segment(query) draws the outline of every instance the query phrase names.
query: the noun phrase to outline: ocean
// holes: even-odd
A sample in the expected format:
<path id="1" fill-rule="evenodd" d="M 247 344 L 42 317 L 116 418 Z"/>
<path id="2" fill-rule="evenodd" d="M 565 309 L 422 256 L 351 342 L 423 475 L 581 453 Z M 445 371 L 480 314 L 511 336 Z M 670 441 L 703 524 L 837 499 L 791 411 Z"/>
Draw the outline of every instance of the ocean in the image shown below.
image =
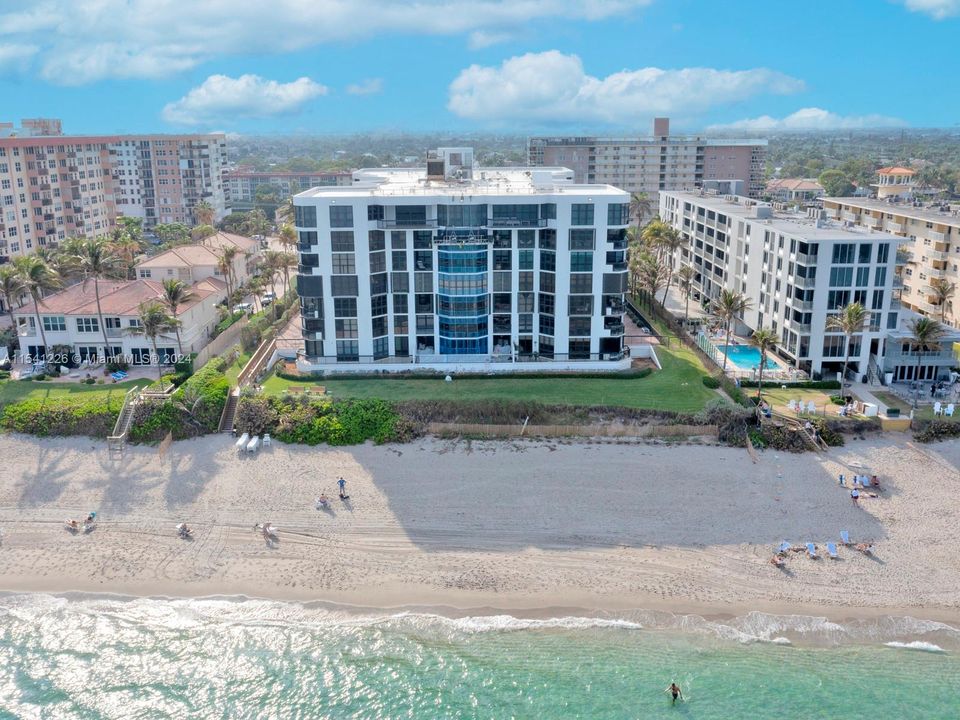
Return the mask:
<path id="1" fill-rule="evenodd" d="M 0 718 L 77 718 L 81 719 L 188 718 L 539 718 L 674 718 L 716 720 L 775 718 L 954 719 L 960 717 L 960 630 L 945 624 L 901 617 L 837 624 L 821 618 L 751 614 L 721 622 L 664 613 L 627 612 L 619 617 L 571 617 L 537 620 L 501 616 L 449 619 L 428 613 L 374 614 L 271 601 L 122 599 L 28 594 L 0 597 Z M 673 706 L 664 689 L 674 680 L 682 687 L 686 701 Z"/>

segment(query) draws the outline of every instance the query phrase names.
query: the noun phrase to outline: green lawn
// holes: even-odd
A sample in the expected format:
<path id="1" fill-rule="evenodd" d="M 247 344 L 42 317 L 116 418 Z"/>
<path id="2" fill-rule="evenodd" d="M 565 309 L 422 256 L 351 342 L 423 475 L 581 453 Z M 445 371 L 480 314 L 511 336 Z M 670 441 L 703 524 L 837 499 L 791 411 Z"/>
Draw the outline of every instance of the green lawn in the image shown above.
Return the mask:
<path id="1" fill-rule="evenodd" d="M 122 396 L 132 387 L 145 387 L 152 382 L 148 379 L 139 379 L 115 384 L 111 382 L 100 385 L 87 385 L 75 382 L 64 383 L 49 381 L 24 381 L 16 380 L 0 381 L 0 407 L 27 399 L 52 399 L 77 395 L 101 394 L 105 399 L 113 395 Z"/>
<path id="2" fill-rule="evenodd" d="M 892 393 L 884 391 L 874 391 L 873 394 L 882 402 L 890 407 L 895 407 L 900 409 L 902 418 L 908 416 L 912 408 L 912 403 Z M 924 405 L 919 405 L 913 416 L 918 419 L 934 419 L 933 406 L 929 404 Z M 950 417 L 942 415 L 937 419 L 952 421 L 960 421 L 960 414 L 956 413 Z M 947 401 L 941 401 L 943 407 L 950 403 Z"/>
<path id="3" fill-rule="evenodd" d="M 299 383 L 272 376 L 264 382 L 264 391 L 268 394 L 279 394 L 290 385 L 324 385 L 333 398 L 378 398 L 386 400 L 437 399 L 459 400 L 478 399 L 533 400 L 547 404 L 604 405 L 638 408 L 652 408 L 694 413 L 703 408 L 707 401 L 718 396 L 716 392 L 705 387 L 700 380 L 706 372 L 695 354 L 675 341 L 670 349 L 658 347 L 656 351 L 664 369 L 642 378 L 557 378 L 517 377 L 461 378 L 447 384 L 442 378 L 418 379 L 392 379 L 370 378 L 315 380 Z"/>
<path id="4" fill-rule="evenodd" d="M 232 364 L 226 368 L 225 373 L 226 377 L 230 380 L 232 386 L 236 384 L 239 373 L 251 357 L 252 353 L 242 352 Z"/>

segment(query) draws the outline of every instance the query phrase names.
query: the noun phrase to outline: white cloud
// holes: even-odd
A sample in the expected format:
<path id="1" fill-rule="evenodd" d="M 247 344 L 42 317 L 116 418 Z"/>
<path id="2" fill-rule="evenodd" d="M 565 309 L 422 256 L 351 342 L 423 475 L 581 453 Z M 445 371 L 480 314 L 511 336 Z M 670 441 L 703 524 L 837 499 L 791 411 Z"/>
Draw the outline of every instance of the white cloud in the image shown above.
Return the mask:
<path id="1" fill-rule="evenodd" d="M 700 112 L 712 107 L 742 100 L 761 93 L 786 94 L 800 91 L 805 87 L 801 80 L 764 68 L 738 71 L 697 68 L 669 70 L 652 67 L 621 71 L 600 79 L 586 74 L 579 57 L 552 51 L 509 58 L 498 67 L 474 65 L 462 71 L 449 87 L 448 109 L 462 117 L 481 120 L 488 119 L 557 122 L 602 122 L 616 124 L 635 124 L 638 118 L 661 114 L 681 115 Z"/>
<path id="2" fill-rule="evenodd" d="M 419 0 L 409 3 L 392 0 L 275 0 L 269 3 L 229 0 L 192 0 L 186 7 L 182 0 L 2 0 L 0 14 L 0 40 L 40 46 L 42 75 L 50 81 L 65 84 L 81 84 L 105 78 L 159 77 L 182 71 L 214 58 L 241 53 L 282 53 L 331 42 L 348 41 L 389 34 L 450 35 L 481 33 L 473 39 L 481 43 L 539 20 L 558 18 L 592 21 L 624 14 L 648 4 L 653 0 Z"/>
<path id="3" fill-rule="evenodd" d="M 371 78 L 358 83 L 348 85 L 346 89 L 346 93 L 353 95 L 368 95 L 380 93 L 383 88 L 383 80 L 379 78 Z"/>
<path id="4" fill-rule="evenodd" d="M 941 20 L 956 15 L 960 14 L 960 0 L 901 0 L 908 9 L 915 12 L 921 12 L 929 15 L 937 20 Z"/>
<path id="5" fill-rule="evenodd" d="M 25 70 L 34 56 L 40 49 L 34 45 L 8 44 L 0 44 L 0 72 L 19 72 Z"/>
<path id="6" fill-rule="evenodd" d="M 263 117 L 298 112 L 307 101 L 327 93 L 327 88 L 306 77 L 287 83 L 264 79 L 255 75 L 248 74 L 233 78 L 223 75 L 211 75 L 200 85 L 192 89 L 182 98 L 165 106 L 162 112 L 163 119 L 171 123 L 193 125 L 240 117 Z"/>
<path id="7" fill-rule="evenodd" d="M 783 118 L 779 119 L 766 115 L 755 118 L 742 120 L 724 125 L 712 126 L 711 130 L 774 131 L 779 130 L 823 130 L 892 127 L 907 126 L 906 121 L 897 118 L 875 114 L 856 116 L 841 116 L 820 108 L 811 107 L 801 109 Z"/>
<path id="8" fill-rule="evenodd" d="M 498 32 L 485 30 L 478 30 L 471 33 L 468 39 L 468 47 L 473 50 L 483 49 L 498 44 L 508 42 L 515 39 L 515 35 L 509 32 L 502 31 Z"/>

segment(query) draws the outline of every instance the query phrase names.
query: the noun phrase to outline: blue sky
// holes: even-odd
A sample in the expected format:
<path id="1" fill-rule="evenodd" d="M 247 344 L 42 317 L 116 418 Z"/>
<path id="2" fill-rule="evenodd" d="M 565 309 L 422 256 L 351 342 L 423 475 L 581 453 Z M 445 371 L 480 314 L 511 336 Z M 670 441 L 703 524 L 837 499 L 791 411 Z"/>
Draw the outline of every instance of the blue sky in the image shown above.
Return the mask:
<path id="1" fill-rule="evenodd" d="M 788 128 L 838 129 L 881 126 L 957 127 L 960 122 L 960 95 L 953 91 L 960 72 L 960 0 L 814 0 L 805 4 L 754 0 L 353 0 L 272 0 L 268 3 L 219 0 L 0 0 L 0 120 L 60 116 L 68 132 L 155 132 L 220 130 L 245 133 L 462 130 L 508 132 L 647 129 L 651 116 L 670 115 L 676 129 L 726 128 L 748 133 Z"/>

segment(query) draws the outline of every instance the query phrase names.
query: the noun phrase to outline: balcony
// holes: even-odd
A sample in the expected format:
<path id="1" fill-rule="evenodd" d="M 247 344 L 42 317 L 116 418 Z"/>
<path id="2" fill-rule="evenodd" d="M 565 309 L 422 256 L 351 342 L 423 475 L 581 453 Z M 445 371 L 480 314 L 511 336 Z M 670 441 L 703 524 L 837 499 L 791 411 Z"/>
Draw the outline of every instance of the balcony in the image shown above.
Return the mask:
<path id="1" fill-rule="evenodd" d="M 893 289 L 900 289 L 904 287 L 903 279 L 898 276 L 894 276 L 893 281 Z"/>
<path id="2" fill-rule="evenodd" d="M 945 233 L 939 232 L 932 230 L 927 231 L 927 237 L 931 240 L 935 242 L 942 243 L 946 242 Z"/>
<path id="3" fill-rule="evenodd" d="M 622 315 L 625 311 L 625 304 L 621 302 L 612 302 L 608 303 L 604 309 L 607 316 L 618 315 Z"/>
<path id="4" fill-rule="evenodd" d="M 413 220 L 377 220 L 377 226 L 380 229 L 428 229 L 438 227 L 437 218 L 425 219 L 421 221 Z"/>
<path id="5" fill-rule="evenodd" d="M 791 329 L 799 333 L 809 333 L 811 330 L 811 323 L 802 323 L 791 320 L 789 321 Z"/>
<path id="6" fill-rule="evenodd" d="M 793 284 L 796 288 L 803 289 L 811 289 L 815 288 L 816 282 L 816 278 L 811 278 L 795 277 L 793 280 Z"/>
<path id="7" fill-rule="evenodd" d="M 547 219 L 530 219 L 508 218 L 499 218 L 488 221 L 488 227 L 495 228 L 543 228 L 547 226 Z"/>
<path id="8" fill-rule="evenodd" d="M 887 220 L 886 225 L 886 231 L 894 233 L 900 233 L 904 232 L 904 228 L 903 224 L 896 222 Z"/>
<path id="9" fill-rule="evenodd" d="M 796 255 L 796 262 L 801 264 L 808 265 L 816 265 L 817 263 L 818 256 L 805 253 L 801 253 L 797 252 Z"/>
<path id="10" fill-rule="evenodd" d="M 48 191 L 51 189 L 51 185 L 48 183 L 40 183 L 39 187 L 41 191 Z"/>
<path id="11" fill-rule="evenodd" d="M 623 323 L 619 322 L 609 322 L 605 321 L 604 328 L 610 332 L 611 337 L 622 336 L 625 332 L 625 327 Z"/>
<path id="12" fill-rule="evenodd" d="M 319 341 L 323 340 L 323 331 L 310 331 L 304 330 L 302 334 L 304 340 Z"/>
<path id="13" fill-rule="evenodd" d="M 123 332 L 121 328 L 109 328 L 109 326 L 106 330 L 106 336 L 109 338 L 116 338 L 123 337 Z"/>
<path id="14" fill-rule="evenodd" d="M 626 271 L 628 268 L 628 263 L 624 261 L 625 262 L 617 262 L 608 264 L 614 272 L 618 271 Z"/>
<path id="15" fill-rule="evenodd" d="M 863 215 L 862 220 L 862 224 L 867 227 L 877 229 L 880 225 L 880 219 L 869 215 Z"/>
<path id="16" fill-rule="evenodd" d="M 812 311 L 813 307 L 813 301 L 809 300 L 802 300 L 793 299 L 789 300 L 790 306 L 796 310 L 805 311 Z"/>
<path id="17" fill-rule="evenodd" d="M 847 211 L 841 211 L 841 219 L 845 221 L 856 223 L 858 220 L 858 214 L 853 212 Z"/>
<path id="18" fill-rule="evenodd" d="M 51 206 L 52 204 L 52 199 L 50 198 L 43 198 L 41 201 L 41 205 L 44 206 Z"/>

